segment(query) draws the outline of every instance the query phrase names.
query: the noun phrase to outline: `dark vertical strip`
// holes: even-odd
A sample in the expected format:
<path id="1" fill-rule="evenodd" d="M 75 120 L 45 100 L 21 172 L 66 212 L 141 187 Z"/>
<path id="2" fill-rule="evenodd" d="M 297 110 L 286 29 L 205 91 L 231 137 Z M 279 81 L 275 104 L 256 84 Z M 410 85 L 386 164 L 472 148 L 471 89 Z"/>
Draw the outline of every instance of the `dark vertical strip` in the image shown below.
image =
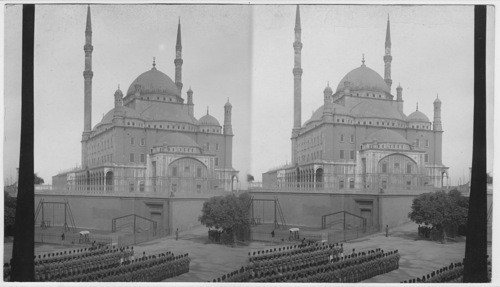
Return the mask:
<path id="1" fill-rule="evenodd" d="M 34 124 L 34 69 L 33 65 L 34 55 L 34 31 L 35 7 L 32 3 L 31 5 L 23 5 L 22 49 L 22 95 L 20 163 L 17 203 L 16 208 L 15 228 L 12 261 L 12 281 L 34 281 L 34 164 L 33 160 L 34 148 L 34 132 L 33 128 Z"/>
<path id="2" fill-rule="evenodd" d="M 475 58 L 474 67 L 474 117 L 472 174 L 468 216 L 464 274 L 463 282 L 488 282 L 487 260 L 486 256 L 487 252 L 487 210 L 486 161 L 486 51 L 486 16 L 487 6 L 478 4 L 475 8 L 475 26 L 474 49 Z"/>

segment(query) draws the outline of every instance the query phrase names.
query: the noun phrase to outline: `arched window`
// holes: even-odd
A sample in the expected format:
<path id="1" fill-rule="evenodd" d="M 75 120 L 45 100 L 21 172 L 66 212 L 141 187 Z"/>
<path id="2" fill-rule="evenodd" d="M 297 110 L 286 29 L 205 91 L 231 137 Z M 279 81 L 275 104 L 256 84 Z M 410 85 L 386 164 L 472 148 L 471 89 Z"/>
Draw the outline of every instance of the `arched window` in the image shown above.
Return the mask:
<path id="1" fill-rule="evenodd" d="M 339 182 L 339 189 L 344 189 L 344 181 L 342 178 Z"/>
<path id="2" fill-rule="evenodd" d="M 354 180 L 352 177 L 349 181 L 349 187 L 350 189 L 354 189 Z"/>
<path id="3" fill-rule="evenodd" d="M 412 174 L 412 167 L 411 163 L 407 163 L 406 169 L 406 173 L 410 174 L 411 172 Z"/>
<path id="4" fill-rule="evenodd" d="M 387 173 L 387 164 L 388 163 L 384 162 L 382 164 L 382 173 Z"/>

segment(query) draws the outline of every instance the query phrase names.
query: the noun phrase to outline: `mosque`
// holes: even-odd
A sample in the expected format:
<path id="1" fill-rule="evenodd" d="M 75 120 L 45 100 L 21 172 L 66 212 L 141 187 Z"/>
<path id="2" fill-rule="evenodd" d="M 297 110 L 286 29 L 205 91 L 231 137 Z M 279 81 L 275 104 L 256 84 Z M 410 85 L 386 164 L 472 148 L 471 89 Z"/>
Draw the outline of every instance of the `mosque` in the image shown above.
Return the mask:
<path id="1" fill-rule="evenodd" d="M 84 87 L 84 128 L 81 141 L 81 168 L 53 176 L 53 185 L 77 189 L 88 189 L 109 190 L 127 192 L 152 192 L 169 194 L 182 193 L 203 193 L 207 191 L 234 190 L 238 172 L 232 167 L 232 150 L 233 134 L 231 120 L 232 107 L 228 100 L 224 107 L 224 123 L 222 127 L 218 120 L 209 114 L 208 107 L 206 115 L 198 119 L 194 116 L 193 92 L 190 87 L 187 92 L 187 101 L 183 98 L 181 26 L 179 20 L 175 50 L 175 81 L 157 68 L 154 58 L 151 69 L 139 75 L 130 85 L 126 92 L 122 92 L 119 87 L 114 94 L 114 106 L 93 128 L 91 119 L 92 107 L 92 54 L 93 50 L 92 39 L 91 12 L 88 6 L 86 25 L 84 50 L 85 54 Z"/>
<path id="2" fill-rule="evenodd" d="M 363 57 L 361 65 L 347 73 L 339 82 L 334 91 L 328 84 L 323 93 L 324 104 L 313 113 L 312 117 L 302 124 L 301 113 L 301 79 L 303 71 L 301 67 L 301 52 L 302 48 L 300 11 L 297 5 L 295 25 L 294 60 L 293 76 L 294 80 L 294 124 L 291 136 L 291 164 L 263 173 L 263 187 L 270 189 L 328 190 L 347 193 L 356 192 L 381 194 L 382 193 L 417 193 L 442 187 L 448 168 L 442 164 L 442 143 L 441 102 L 439 98 L 435 98 L 433 121 L 417 109 L 407 116 L 404 112 L 403 88 L 398 84 L 395 96 L 392 92 L 391 66 L 392 62 L 391 49 L 390 20 L 387 19 L 384 62 L 384 77 L 366 65 Z"/>

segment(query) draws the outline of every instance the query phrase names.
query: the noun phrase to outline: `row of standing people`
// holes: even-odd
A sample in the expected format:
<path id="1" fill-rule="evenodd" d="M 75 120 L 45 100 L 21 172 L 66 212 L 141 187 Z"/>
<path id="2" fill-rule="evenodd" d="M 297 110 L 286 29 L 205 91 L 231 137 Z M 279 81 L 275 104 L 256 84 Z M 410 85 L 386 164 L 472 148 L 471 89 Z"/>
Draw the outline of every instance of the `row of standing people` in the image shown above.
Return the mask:
<path id="1" fill-rule="evenodd" d="M 414 278 L 400 282 L 401 283 L 463 283 L 463 276 L 464 266 L 463 262 L 458 262 L 456 263 L 452 263 L 448 266 L 441 268 L 421 277 Z M 489 278 L 491 278 L 491 261 L 488 261 Z"/>
<path id="2" fill-rule="evenodd" d="M 97 266 L 84 270 L 73 270 L 69 271 L 65 274 L 50 278 L 45 281 L 66 282 L 157 282 L 189 272 L 189 266 L 190 260 L 187 254 L 175 256 L 170 253 L 161 253 L 161 254 L 146 256 L 132 260 L 127 260 L 122 263 L 116 262 L 107 266 Z"/>
<path id="3" fill-rule="evenodd" d="M 248 253 L 250 262 L 256 262 L 258 261 L 272 259 L 284 256 L 306 254 L 314 251 L 327 249 L 336 254 L 343 252 L 343 244 L 314 243 L 306 243 L 275 248 L 250 252 Z"/>
<path id="4" fill-rule="evenodd" d="M 249 282 L 338 282 L 342 283 L 359 282 L 377 275 L 389 272 L 399 268 L 399 254 L 395 251 L 387 253 L 373 251 L 367 253 L 355 254 L 342 257 L 337 257 L 331 260 L 306 262 L 298 266 L 286 267 L 284 272 L 278 268 L 263 273 L 259 273 L 255 276 L 249 275 Z"/>
<path id="5" fill-rule="evenodd" d="M 386 273 L 399 268 L 399 261 L 400 257 L 397 250 L 391 252 L 385 253 L 380 249 L 364 252 L 360 252 L 356 253 L 354 249 L 352 255 L 342 256 L 338 255 L 334 257 L 311 257 L 307 260 L 274 261 L 276 264 L 265 265 L 264 268 L 260 268 L 246 266 L 213 280 L 213 282 L 358 282 L 380 274 Z"/>

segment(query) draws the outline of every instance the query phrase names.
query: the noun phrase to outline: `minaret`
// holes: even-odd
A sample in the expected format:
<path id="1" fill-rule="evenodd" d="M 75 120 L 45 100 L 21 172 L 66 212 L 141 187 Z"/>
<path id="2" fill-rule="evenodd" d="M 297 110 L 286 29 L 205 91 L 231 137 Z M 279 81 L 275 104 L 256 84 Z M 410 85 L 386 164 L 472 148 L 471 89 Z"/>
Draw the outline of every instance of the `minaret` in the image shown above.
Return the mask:
<path id="1" fill-rule="evenodd" d="M 225 169 L 232 169 L 232 158 L 233 136 L 231 119 L 232 111 L 232 107 L 228 97 L 227 102 L 224 106 L 224 124 L 223 128 L 224 142 L 224 147 Z M 226 175 L 224 171 L 222 178 L 226 179 Z M 229 174 L 229 179 L 231 178 Z"/>
<path id="2" fill-rule="evenodd" d="M 332 102 L 332 98 L 333 92 L 328 82 L 326 89 L 325 87 L 324 92 L 324 98 L 323 117 L 323 121 L 329 123 L 333 123 L 333 117 Z"/>
<path id="3" fill-rule="evenodd" d="M 232 128 L 231 120 L 232 110 L 232 106 L 230 102 L 228 97 L 227 102 L 224 106 L 224 124 L 223 131 L 225 135 L 233 135 Z"/>
<path id="4" fill-rule="evenodd" d="M 182 82 L 182 66 L 183 62 L 182 55 L 181 32 L 181 29 L 180 18 L 179 16 L 178 28 L 177 32 L 176 53 L 176 57 L 174 61 L 175 67 L 175 83 L 179 90 L 179 91 L 181 95 L 183 85 Z"/>
<path id="5" fill-rule="evenodd" d="M 434 113 L 433 130 L 436 131 L 442 131 L 441 116 L 441 102 L 438 96 L 434 102 Z"/>
<path id="6" fill-rule="evenodd" d="M 402 91 L 403 89 L 399 83 L 397 89 L 396 87 L 397 95 L 397 103 L 398 111 L 402 113 L 403 111 L 403 106 Z"/>
<path id="7" fill-rule="evenodd" d="M 295 52 L 293 73 L 294 77 L 294 130 L 301 128 L 301 78 L 303 71 L 301 67 L 301 51 L 303 46 L 301 42 L 301 26 L 299 5 L 297 5 L 296 11 L 295 34 L 295 41 L 293 44 L 294 52 Z"/>
<path id="8" fill-rule="evenodd" d="M 190 116 L 194 116 L 194 109 L 193 96 L 193 92 L 190 87 L 187 92 L 187 96 L 188 113 Z"/>
<path id="9" fill-rule="evenodd" d="M 91 124 L 92 102 L 92 80 L 93 76 L 92 65 L 92 54 L 93 50 L 92 41 L 91 15 L 90 6 L 88 6 L 87 15 L 85 35 L 85 43 L 84 47 L 85 57 L 85 69 L 83 73 L 84 79 L 84 127 L 83 138 L 87 139 L 89 134 L 91 130 Z"/>
<path id="10" fill-rule="evenodd" d="M 92 54 L 93 50 L 92 41 L 91 14 L 90 7 L 88 5 L 87 14 L 85 36 L 85 43 L 84 47 L 85 59 L 85 70 L 83 71 L 84 83 L 84 129 L 82 135 L 82 159 L 82 167 L 86 167 L 88 165 L 87 158 L 87 140 L 89 139 L 92 127 L 91 126 L 92 122 L 91 118 L 92 112 L 92 80 L 93 76 L 92 65 Z"/>
<path id="11" fill-rule="evenodd" d="M 391 64 L 392 60 L 391 51 L 390 27 L 390 22 L 389 17 L 388 15 L 387 24 L 386 34 L 385 47 L 385 56 L 383 57 L 385 65 L 384 79 L 389 89 L 390 92 L 391 90 L 392 83 L 391 74 Z"/>
<path id="12" fill-rule="evenodd" d="M 293 70 L 294 80 L 294 124 L 292 132 L 292 163 L 295 164 L 296 162 L 297 138 L 301 125 L 301 78 L 303 71 L 301 67 L 301 51 L 303 46 L 301 42 L 301 28 L 300 15 L 299 4 L 296 7 L 295 35 L 295 42 L 293 43 L 294 53 L 294 66 Z"/>

